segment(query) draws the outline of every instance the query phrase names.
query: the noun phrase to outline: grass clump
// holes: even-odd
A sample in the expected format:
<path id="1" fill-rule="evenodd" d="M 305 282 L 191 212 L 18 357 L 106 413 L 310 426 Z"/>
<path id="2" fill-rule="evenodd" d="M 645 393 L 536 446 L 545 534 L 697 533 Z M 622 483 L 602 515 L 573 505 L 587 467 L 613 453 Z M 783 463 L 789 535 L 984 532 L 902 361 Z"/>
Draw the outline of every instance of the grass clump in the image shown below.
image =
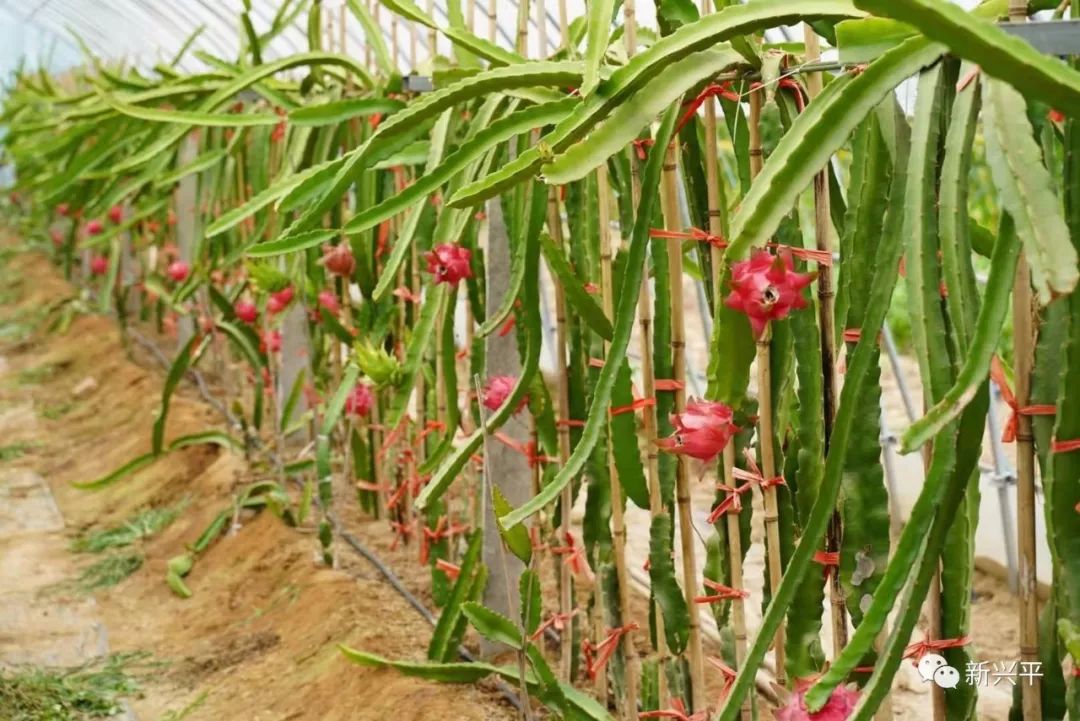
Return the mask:
<path id="1" fill-rule="evenodd" d="M 142 567 L 144 556 L 140 553 L 118 553 L 108 555 L 84 569 L 75 582 L 75 587 L 80 591 L 87 593 L 101 589 L 110 588 L 117 585 Z"/>
<path id="2" fill-rule="evenodd" d="M 56 374 L 59 369 L 57 365 L 53 364 L 45 364 L 38 366 L 24 369 L 17 375 L 17 380 L 20 385 L 33 385 L 40 384 L 50 379 Z"/>
<path id="3" fill-rule="evenodd" d="M 42 444 L 29 442 L 21 442 L 0 446 L 0 462 L 9 462 L 22 457 L 28 452 L 37 448 Z"/>
<path id="4" fill-rule="evenodd" d="M 146 654 L 115 654 L 105 659 L 75 668 L 54 668 L 22 667 L 0 672 L 0 717 L 5 721 L 83 721 L 114 717 L 122 712 L 121 699 L 138 693 L 139 685 L 128 670 L 132 664 L 144 658 Z"/>
<path id="5" fill-rule="evenodd" d="M 150 508 L 137 512 L 120 525 L 112 528 L 89 530 L 84 533 L 72 543 L 72 550 L 81 553 L 99 553 L 110 549 L 127 547 L 158 534 L 176 520 L 186 504 L 182 503 L 172 507 Z"/>
<path id="6" fill-rule="evenodd" d="M 48 406 L 40 410 L 40 415 L 47 420 L 58 420 L 62 418 L 72 411 L 75 407 L 74 402 L 64 402 Z"/>

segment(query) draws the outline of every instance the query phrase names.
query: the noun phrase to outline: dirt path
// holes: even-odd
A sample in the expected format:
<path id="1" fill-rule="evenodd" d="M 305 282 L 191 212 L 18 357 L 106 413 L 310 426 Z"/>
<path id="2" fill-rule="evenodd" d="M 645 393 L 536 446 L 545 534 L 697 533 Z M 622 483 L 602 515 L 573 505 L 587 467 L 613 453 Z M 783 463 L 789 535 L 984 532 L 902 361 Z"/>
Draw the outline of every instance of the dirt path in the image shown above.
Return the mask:
<path id="1" fill-rule="evenodd" d="M 350 664 L 336 650 L 339 643 L 397 658 L 422 659 L 431 629 L 370 567 L 351 560 L 330 571 L 318 563 L 312 529 L 291 529 L 270 514 L 236 514 L 232 528 L 199 559 L 187 580 L 193 598 L 179 599 L 164 582 L 167 561 L 184 552 L 241 487 L 259 478 L 239 457 L 213 446 L 192 446 L 162 458 L 128 478 L 96 493 L 74 489 L 71 483 L 97 478 L 149 449 L 150 429 L 160 394 L 161 373 L 129 360 L 114 325 L 101 317 L 77 315 L 65 333 L 30 332 L 48 301 L 74 293 L 41 257 L 21 255 L 7 260 L 0 273 L 8 297 L 0 308 L 0 602 L 0 667 L 23 664 L 70 666 L 107 653 L 149 653 L 153 662 L 138 676 L 142 696 L 131 699 L 132 718 L 201 721 L 315 721 L 440 718 L 474 721 L 512 719 L 511 709 L 494 692 L 482 688 L 432 684 Z M 87 530 L 117 527 L 147 509 L 179 509 L 176 519 L 157 534 L 118 551 L 140 557 L 142 567 L 117 585 L 87 593 L 71 582 L 103 556 L 71 552 L 69 544 Z M 175 399 L 166 437 L 171 438 L 220 425 L 214 414 L 184 391 Z M 370 524 L 353 529 L 363 540 L 383 532 Z M 419 591 L 424 578 L 406 574 L 406 584 Z"/>

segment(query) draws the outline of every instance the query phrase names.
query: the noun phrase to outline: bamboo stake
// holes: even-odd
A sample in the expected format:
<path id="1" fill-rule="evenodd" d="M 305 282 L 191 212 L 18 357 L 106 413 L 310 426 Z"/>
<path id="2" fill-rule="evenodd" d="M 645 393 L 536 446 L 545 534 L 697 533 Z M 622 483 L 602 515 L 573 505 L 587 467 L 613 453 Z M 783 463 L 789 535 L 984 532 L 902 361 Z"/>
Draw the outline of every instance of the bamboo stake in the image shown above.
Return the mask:
<path id="1" fill-rule="evenodd" d="M 818 270 L 818 307 L 823 384 L 824 440 L 827 453 L 836 411 L 836 358 L 834 294 L 831 265 L 821 264 Z M 830 203 L 827 168 L 820 171 L 814 178 L 815 236 L 817 249 L 832 254 L 832 243 L 830 228 Z M 839 573 L 832 573 L 830 577 L 831 614 L 834 658 L 839 656 L 848 641 L 847 613 Z M 835 509 L 826 536 L 826 552 L 839 552 L 842 538 L 841 517 Z M 820 43 L 817 35 L 809 25 L 803 25 L 806 50 L 806 62 L 813 63 L 820 60 Z M 811 101 L 819 95 L 822 89 L 821 72 L 813 72 L 806 75 L 807 90 Z"/>
<path id="2" fill-rule="evenodd" d="M 374 65 L 374 56 L 372 47 L 369 41 L 365 37 L 365 67 L 370 68 Z M 372 11 L 371 0 L 364 0 L 365 6 L 370 13 Z M 376 13 L 374 17 L 376 26 L 379 27 L 377 10 L 379 3 L 376 2 Z"/>
<path id="3" fill-rule="evenodd" d="M 1038 663 L 1039 659 L 1038 638 L 1038 599 L 1036 591 L 1036 502 L 1034 452 L 1031 416 L 1019 413 L 1016 441 L 1016 456 L 1018 483 L 1017 500 L 1019 565 L 1018 583 L 1020 594 L 1020 662 Z M 1016 402 L 1020 409 L 1030 404 L 1034 343 L 1037 333 L 1037 322 L 1032 301 L 1030 268 L 1022 253 L 1017 266 L 1013 305 L 1016 366 L 1015 370 Z M 1022 684 L 1023 721 L 1042 719 L 1041 702 L 1041 681 L 1036 677 Z"/>
<path id="4" fill-rule="evenodd" d="M 487 10 L 488 24 L 488 40 L 495 44 L 497 35 L 496 32 L 497 27 L 496 22 L 497 0 L 488 0 Z"/>
<path id="5" fill-rule="evenodd" d="M 528 58 L 528 32 L 529 4 L 528 0 L 519 0 L 517 24 L 517 52 L 524 57 Z"/>
<path id="6" fill-rule="evenodd" d="M 940 568 L 937 568 L 928 591 L 926 603 L 926 611 L 928 620 L 927 629 L 927 639 L 932 640 L 937 640 L 941 638 L 941 599 Z M 946 710 L 944 689 L 935 684 L 931 684 L 931 701 L 932 717 L 934 721 L 944 721 L 946 717 Z M 932 444 L 928 443 L 923 447 L 922 456 L 924 475 L 929 472 L 932 455 Z M 927 405 L 924 399 L 924 414 Z"/>
<path id="7" fill-rule="evenodd" d="M 638 314 L 640 334 L 641 372 L 645 397 L 656 398 L 652 335 L 653 308 L 647 273 L 639 288 Z M 643 432 L 647 450 L 647 475 L 649 487 L 649 502 L 650 520 L 664 513 L 660 484 L 657 438 L 657 424 L 655 406 L 647 406 L 642 409 Z M 659 708 L 667 708 L 670 704 L 669 693 L 665 668 L 669 659 L 663 615 L 657 607 L 654 611 L 655 645 L 659 670 L 657 675 Z M 625 0 L 623 4 L 624 20 L 624 39 L 627 56 L 632 57 L 636 52 L 637 36 L 635 0 Z M 640 202 L 641 188 L 640 168 L 632 146 L 628 151 L 631 171 L 632 208 L 635 216 Z M 560 12 L 565 12 L 565 0 L 560 1 Z M 568 34 L 564 39 L 564 43 L 569 44 Z"/>
<path id="8" fill-rule="evenodd" d="M 757 368 L 758 374 L 759 424 L 758 433 L 763 477 L 771 480 L 776 474 L 773 443 L 774 437 L 772 410 L 770 351 L 771 328 L 767 326 L 757 342 Z M 763 491 L 765 514 L 766 543 L 769 566 L 769 584 L 771 593 L 775 594 L 780 584 L 781 576 L 781 563 L 777 497 L 776 488 L 767 484 Z M 763 153 L 761 143 L 760 121 L 762 101 L 762 90 L 754 90 L 750 96 L 749 146 L 752 178 L 760 173 L 763 163 Z M 775 673 L 777 684 L 786 685 L 786 670 L 785 629 L 782 622 L 777 629 L 774 642 Z"/>
<path id="9" fill-rule="evenodd" d="M 560 27 L 560 34 L 562 46 L 570 53 L 570 43 L 569 24 L 567 4 L 566 0 L 558 0 L 558 7 Z"/>
<path id="10" fill-rule="evenodd" d="M 540 60 L 547 57 L 548 49 L 547 22 L 545 0 L 535 0 L 536 4 L 535 8 L 536 14 L 535 20 L 537 24 L 539 48 L 537 56 Z"/>
<path id="11" fill-rule="evenodd" d="M 555 294 L 557 371 L 558 435 L 560 464 L 565 464 L 571 453 L 569 383 L 567 364 L 568 336 L 565 293 L 561 282 L 557 276 L 553 276 Z M 564 247 L 562 221 L 559 210 L 558 190 L 550 187 L 548 199 L 548 229 L 555 243 L 560 249 Z M 569 564 L 559 563 L 560 614 L 569 614 L 573 608 L 572 582 Z M 560 640 L 560 680 L 570 682 L 573 652 L 572 634 L 568 631 L 562 634 Z M 559 527 L 562 539 L 571 531 L 571 508 L 573 501 L 571 483 L 561 491 Z"/>
<path id="12" fill-rule="evenodd" d="M 432 68 L 434 69 L 434 60 L 437 54 L 437 44 L 438 34 L 436 29 L 432 27 L 428 31 L 429 57 L 433 64 Z M 433 18 L 435 14 L 435 5 L 434 0 L 428 0 L 427 5 L 427 10 L 428 16 Z"/>
<path id="13" fill-rule="evenodd" d="M 1039 659 L 1038 644 L 1038 608 L 1036 564 L 1036 508 L 1034 454 L 1031 416 L 1019 413 L 1016 444 L 1018 486 L 1017 497 L 1019 567 L 1018 582 L 1020 594 L 1020 662 L 1038 663 Z M 1030 269 L 1025 254 L 1021 251 L 1016 270 L 1013 298 L 1016 402 L 1021 409 L 1030 403 L 1031 381 L 1035 341 L 1038 331 L 1038 322 L 1031 291 Z M 1035 721 L 1042 718 L 1041 701 L 1041 682 L 1037 677 L 1022 685 L 1022 708 L 1024 721 Z M 1022 23 L 1027 21 L 1028 0 L 1009 0 L 1009 22 Z"/>
<path id="14" fill-rule="evenodd" d="M 630 582 L 627 571 L 625 552 L 627 534 L 624 516 L 624 496 L 614 460 L 614 449 L 609 441 L 608 448 L 608 461 L 611 491 L 613 550 L 618 587 L 620 615 L 624 624 L 628 623 L 631 616 L 629 589 Z M 609 188 L 607 164 L 602 164 L 597 169 L 597 180 L 599 199 L 601 278 L 602 302 L 605 315 L 609 318 L 614 318 L 613 258 L 610 227 Z M 628 631 L 620 642 L 620 651 L 626 671 L 625 697 L 618 701 L 625 721 L 635 721 L 637 717 L 638 683 L 637 655 L 633 651 L 633 631 Z M 610 344 L 605 341 L 604 346 L 606 362 L 618 362 L 607 356 Z"/>
<path id="15" fill-rule="evenodd" d="M 709 98 L 704 105 L 704 119 L 706 146 L 706 173 L 709 231 L 713 236 L 726 237 L 727 233 L 725 213 L 726 203 L 723 186 L 719 176 L 719 163 L 717 141 L 717 119 L 715 98 Z M 725 515 L 727 530 L 730 570 L 730 582 L 733 588 L 742 588 L 744 583 L 742 569 L 742 544 L 739 512 L 730 512 Z M 740 669 L 744 662 L 748 637 L 745 618 L 745 601 L 741 598 L 733 598 L 731 602 L 734 643 L 734 671 Z M 722 303 L 723 252 L 714 245 L 710 250 L 711 255 L 714 304 Z M 730 439 L 723 450 L 723 474 L 724 484 L 732 488 L 738 486 L 734 477 L 735 455 L 734 441 Z M 740 721 L 751 721 L 753 716 L 751 694 L 743 696 L 740 712 Z M 704 16 L 711 11 L 709 0 L 701 0 L 701 11 Z"/>
<path id="16" fill-rule="evenodd" d="M 740 520 L 740 513 L 733 510 L 726 514 L 727 529 L 730 558 L 730 579 L 732 587 L 738 589 L 743 587 L 743 559 Z M 731 602 L 736 670 L 741 666 L 746 656 L 748 637 L 745 616 L 745 607 L 743 599 L 735 598 Z M 734 476 L 735 458 L 735 447 L 733 441 L 729 441 L 723 452 L 723 464 L 724 484 L 731 488 L 737 487 Z M 740 721 L 750 721 L 753 717 L 752 694 L 745 694 L 740 710 Z"/>
<path id="17" fill-rule="evenodd" d="M 682 557 L 683 587 L 690 616 L 687 652 L 691 678 L 693 711 L 701 710 L 706 707 L 703 648 L 700 624 L 700 606 L 694 602 L 698 588 L 698 578 L 687 458 L 681 454 L 676 457 L 676 496 Z M 685 331 L 683 282 L 683 261 L 681 244 L 676 241 L 668 244 L 669 270 L 671 281 L 671 345 L 673 360 L 673 379 L 678 387 L 675 393 L 675 413 L 682 413 L 686 410 Z M 666 153 L 661 190 L 662 211 L 665 227 L 670 230 L 681 230 L 681 223 L 678 214 L 676 177 L 677 139 L 673 139 Z"/>

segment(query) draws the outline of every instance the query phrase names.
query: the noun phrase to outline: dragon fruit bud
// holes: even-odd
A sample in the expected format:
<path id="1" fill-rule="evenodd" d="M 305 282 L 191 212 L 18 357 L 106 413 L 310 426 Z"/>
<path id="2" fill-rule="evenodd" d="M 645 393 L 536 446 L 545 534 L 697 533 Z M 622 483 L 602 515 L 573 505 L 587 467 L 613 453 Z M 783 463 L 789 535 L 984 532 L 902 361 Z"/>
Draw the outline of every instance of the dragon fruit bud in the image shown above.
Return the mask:
<path id="1" fill-rule="evenodd" d="M 346 398 L 345 407 L 345 412 L 350 415 L 358 417 L 367 416 L 373 404 L 373 396 L 369 385 L 360 383 L 356 385 Z"/>
<path id="2" fill-rule="evenodd" d="M 61 203 L 56 207 L 56 211 L 59 216 L 63 217 L 67 217 L 70 212 L 70 207 L 68 203 Z"/>
<path id="3" fill-rule="evenodd" d="M 123 219 L 123 208 L 118 205 L 111 207 L 108 213 L 108 217 L 113 224 L 120 224 Z"/>
<path id="4" fill-rule="evenodd" d="M 721 453 L 731 438 L 740 429 L 734 424 L 732 408 L 722 403 L 705 401 L 690 401 L 684 413 L 671 415 L 671 421 L 675 428 L 673 436 L 655 441 L 660 448 L 671 453 L 687 455 L 705 462 L 711 461 Z"/>
<path id="5" fill-rule="evenodd" d="M 97 219 L 93 219 L 88 221 L 85 227 L 86 233 L 91 236 L 96 236 L 101 234 L 104 230 L 103 223 Z"/>
<path id="6" fill-rule="evenodd" d="M 275 353 L 280 352 L 282 345 L 282 337 L 280 331 L 274 330 L 260 335 L 260 351 L 264 353 L 269 352 Z"/>
<path id="7" fill-rule="evenodd" d="M 63 244 L 64 237 L 62 232 L 58 229 L 55 228 L 50 230 L 50 236 L 54 246 L 59 247 Z"/>
<path id="8" fill-rule="evenodd" d="M 777 721 L 845 721 L 850 717 L 858 702 L 859 694 L 857 690 L 842 685 L 835 688 L 826 704 L 818 712 L 809 712 L 805 704 L 805 689 L 792 695 L 787 706 L 777 711 L 775 717 Z"/>
<path id="9" fill-rule="evenodd" d="M 324 309 L 333 315 L 337 315 L 340 311 L 340 307 L 336 296 L 334 292 L 330 290 L 323 290 L 318 295 L 318 303 L 319 307 Z"/>
<path id="10" fill-rule="evenodd" d="M 471 252 L 466 248 L 454 243 L 446 243 L 438 246 L 424 255 L 428 265 L 427 270 L 434 275 L 436 283 L 444 283 L 455 285 L 464 279 L 471 278 L 472 274 L 470 264 Z"/>
<path id="11" fill-rule="evenodd" d="M 92 258 L 90 262 L 90 269 L 92 274 L 96 276 L 104 275 L 108 270 L 109 263 L 107 258 L 98 254 Z"/>
<path id="12" fill-rule="evenodd" d="M 355 260 L 350 248 L 347 243 L 342 243 L 334 247 L 328 244 L 323 246 L 323 256 L 321 262 L 329 273 L 339 276 L 347 278 L 351 277 L 355 269 Z"/>
<path id="13" fill-rule="evenodd" d="M 294 296 L 294 290 L 290 285 L 275 293 L 271 293 L 267 303 L 267 310 L 272 314 L 278 314 L 287 308 Z"/>
<path id="14" fill-rule="evenodd" d="M 237 301 L 234 306 L 234 312 L 238 320 L 249 325 L 255 323 L 258 317 L 258 312 L 255 304 L 249 301 Z"/>
<path id="15" fill-rule="evenodd" d="M 167 269 L 167 274 L 171 280 L 177 283 L 181 283 L 187 279 L 190 273 L 190 267 L 186 262 L 177 260 L 170 264 Z"/>
<path id="16" fill-rule="evenodd" d="M 488 409 L 494 411 L 498 410 L 510 396 L 518 381 L 516 377 L 507 375 L 490 377 L 483 389 L 482 403 Z M 515 409 L 515 413 L 521 410 L 527 403 L 527 398 L 523 397 Z"/>
<path id="17" fill-rule="evenodd" d="M 770 320 L 783 320 L 793 309 L 801 309 L 808 304 L 801 292 L 815 279 L 815 274 L 795 272 L 790 255 L 774 256 L 766 250 L 758 250 L 748 260 L 735 263 L 732 267 L 731 292 L 725 301 L 727 306 L 748 316 L 755 337 L 760 337 Z"/>

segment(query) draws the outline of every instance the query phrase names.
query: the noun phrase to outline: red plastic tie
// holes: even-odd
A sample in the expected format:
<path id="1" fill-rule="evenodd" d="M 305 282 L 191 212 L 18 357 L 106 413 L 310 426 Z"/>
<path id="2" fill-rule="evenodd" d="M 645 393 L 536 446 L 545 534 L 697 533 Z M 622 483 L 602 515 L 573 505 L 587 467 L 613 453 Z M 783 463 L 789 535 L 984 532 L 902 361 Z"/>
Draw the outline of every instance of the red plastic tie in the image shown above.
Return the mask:
<path id="1" fill-rule="evenodd" d="M 640 628 L 635 622 L 626 625 L 610 629 L 603 640 L 594 646 L 590 644 L 591 651 L 595 654 L 587 665 L 586 672 L 590 680 L 595 680 L 598 674 L 614 654 L 620 639 L 625 635 Z"/>
<path id="2" fill-rule="evenodd" d="M 704 88 L 695 98 L 686 103 L 687 109 L 681 117 L 674 132 L 679 133 L 685 125 L 691 120 L 701 106 L 709 99 L 713 97 L 722 97 L 739 103 L 739 96 L 731 90 L 731 82 L 726 82 L 723 84 L 712 83 Z"/>
<path id="3" fill-rule="evenodd" d="M 557 421 L 556 422 L 556 426 L 560 427 L 575 428 L 580 428 L 585 426 L 585 421 L 578 419 L 562 419 Z"/>
<path id="4" fill-rule="evenodd" d="M 1051 445 L 1051 452 L 1056 454 L 1059 453 L 1066 453 L 1080 450 L 1080 438 L 1076 439 L 1066 440 L 1063 441 L 1054 439 Z"/>
<path id="5" fill-rule="evenodd" d="M 707 243 L 719 249 L 723 249 L 727 248 L 727 243 L 722 237 L 707 232 L 698 228 L 692 228 L 687 231 L 677 231 L 658 228 L 654 228 L 650 229 L 650 237 L 654 239 L 671 240 L 691 240 Z"/>
<path id="6" fill-rule="evenodd" d="M 908 646 L 903 655 L 903 658 L 911 658 L 916 666 L 920 658 L 931 651 L 943 650 L 962 647 L 970 644 L 970 638 L 966 636 L 958 638 L 934 640 L 925 639 Z"/>
<path id="7" fill-rule="evenodd" d="M 531 441 L 524 443 L 512 438 L 501 431 L 496 431 L 495 438 L 511 449 L 525 457 L 530 468 L 535 468 L 538 464 L 551 462 L 552 459 L 546 456 L 537 454 L 536 444 Z"/>
<path id="8" fill-rule="evenodd" d="M 1052 415 L 1056 414 L 1056 406 L 1047 404 L 1037 404 L 1020 407 L 1012 390 L 1009 386 L 1003 367 L 999 358 L 994 356 L 991 363 L 990 376 L 998 386 L 1004 401 L 1012 410 L 1012 414 L 1003 431 L 1002 441 L 1006 443 L 1015 441 L 1017 436 L 1019 416 Z"/>
<path id="9" fill-rule="evenodd" d="M 685 389 L 685 384 L 684 382 L 672 379 L 656 379 L 654 382 L 654 389 L 658 391 L 677 391 Z"/>
<path id="10" fill-rule="evenodd" d="M 580 612 L 580 609 L 576 609 L 567 613 L 555 613 L 539 625 L 529 638 L 534 641 L 541 637 L 548 628 L 553 628 L 558 631 L 563 631 L 566 627 L 569 621 Z"/>
<path id="11" fill-rule="evenodd" d="M 564 535 L 566 546 L 551 547 L 550 551 L 555 555 L 565 556 L 563 562 L 568 566 L 573 574 L 587 584 L 593 583 L 595 578 L 584 555 L 584 547 L 576 544 L 573 535 L 568 532 Z"/>
<path id="12" fill-rule="evenodd" d="M 840 552 L 835 552 L 817 551 L 812 558 L 813 562 L 820 564 L 824 567 L 823 573 L 826 579 L 839 568 L 840 561 Z"/>
<path id="13" fill-rule="evenodd" d="M 636 139 L 632 141 L 632 145 L 639 160 L 644 161 L 647 159 L 647 153 L 646 148 L 652 147 L 656 142 L 650 138 L 642 138 L 640 139 Z"/>
<path id="14" fill-rule="evenodd" d="M 708 604 L 728 600 L 744 599 L 749 597 L 749 592 L 745 590 L 733 588 L 707 578 L 702 580 L 706 588 L 710 589 L 713 593 L 706 595 L 695 597 L 694 602 L 700 604 Z"/>
<path id="15" fill-rule="evenodd" d="M 777 243 L 768 243 L 767 246 L 779 252 L 789 252 L 793 256 L 809 262 L 813 262 L 823 266 L 832 267 L 833 259 L 831 252 L 823 250 L 805 248 Z"/>
<path id="16" fill-rule="evenodd" d="M 720 659 L 716 657 L 710 656 L 706 659 L 708 663 L 720 672 L 723 679 L 723 685 L 719 694 L 717 706 L 728 696 L 737 676 L 737 672 L 732 668 L 727 665 Z"/>
<path id="17" fill-rule="evenodd" d="M 610 416 L 615 416 L 627 413 L 632 413 L 646 407 L 652 407 L 656 405 L 656 398 L 639 398 L 627 405 L 611 408 L 609 411 Z"/>
<path id="18" fill-rule="evenodd" d="M 410 303 L 421 303 L 421 298 L 410 289 L 404 286 L 401 286 L 392 291 L 392 295 Z"/>
<path id="19" fill-rule="evenodd" d="M 427 565 L 430 553 L 430 545 L 453 537 L 468 532 L 469 528 L 466 524 L 450 524 L 447 517 L 445 515 L 438 518 L 435 528 L 423 527 L 423 535 L 420 553 L 420 561 L 421 565 Z"/>
<path id="20" fill-rule="evenodd" d="M 708 711 L 704 710 L 696 712 L 692 715 L 688 715 L 682 700 L 678 698 L 672 700 L 672 709 L 641 712 L 638 715 L 639 719 L 659 719 L 663 718 L 674 719 L 677 721 L 707 721 L 708 717 Z"/>
<path id="21" fill-rule="evenodd" d="M 457 565 L 443 559 L 436 559 L 435 564 L 435 569 L 441 571 L 447 575 L 451 580 L 455 580 L 459 577 L 461 570 L 460 566 Z"/>

